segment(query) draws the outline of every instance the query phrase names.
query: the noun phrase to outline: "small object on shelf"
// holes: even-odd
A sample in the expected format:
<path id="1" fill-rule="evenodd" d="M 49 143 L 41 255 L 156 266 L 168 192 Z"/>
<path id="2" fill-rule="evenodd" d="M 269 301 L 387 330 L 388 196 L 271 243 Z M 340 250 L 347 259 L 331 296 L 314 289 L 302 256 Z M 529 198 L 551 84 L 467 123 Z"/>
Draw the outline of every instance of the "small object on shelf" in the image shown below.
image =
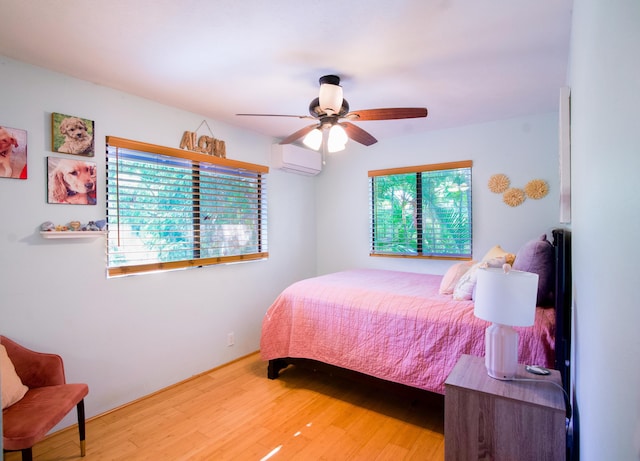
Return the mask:
<path id="1" fill-rule="evenodd" d="M 100 230 L 98 226 L 96 225 L 95 221 L 89 221 L 86 225 L 82 227 L 82 230 L 85 231 L 98 231 Z"/>
<path id="2" fill-rule="evenodd" d="M 75 220 L 68 223 L 68 225 L 56 225 L 50 221 L 45 221 L 40 226 L 40 233 L 43 238 L 51 239 L 64 238 L 95 238 L 102 235 L 106 235 L 107 231 L 107 223 L 105 219 L 94 221 L 89 221 L 85 224 L 83 224 L 79 221 Z"/>
<path id="3" fill-rule="evenodd" d="M 55 225 L 50 221 L 46 221 L 42 223 L 40 227 L 41 231 L 52 231 L 55 229 Z"/>

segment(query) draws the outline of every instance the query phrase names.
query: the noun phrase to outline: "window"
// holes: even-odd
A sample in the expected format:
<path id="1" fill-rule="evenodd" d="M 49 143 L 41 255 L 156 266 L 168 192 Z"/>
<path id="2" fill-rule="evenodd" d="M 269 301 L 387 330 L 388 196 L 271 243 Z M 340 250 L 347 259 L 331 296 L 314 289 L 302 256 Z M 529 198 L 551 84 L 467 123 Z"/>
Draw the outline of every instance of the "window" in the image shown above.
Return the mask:
<path id="1" fill-rule="evenodd" d="M 373 171 L 369 171 L 370 183 L 371 213 L 371 255 L 452 259 L 470 259 L 472 251 L 471 198 L 471 161 L 449 163 Z"/>
<path id="2" fill-rule="evenodd" d="M 266 177 L 268 167 L 214 157 L 202 154 L 111 137 L 107 137 L 107 203 L 108 241 L 107 255 L 109 276 L 206 266 L 215 264 L 268 258 L 267 240 Z"/>

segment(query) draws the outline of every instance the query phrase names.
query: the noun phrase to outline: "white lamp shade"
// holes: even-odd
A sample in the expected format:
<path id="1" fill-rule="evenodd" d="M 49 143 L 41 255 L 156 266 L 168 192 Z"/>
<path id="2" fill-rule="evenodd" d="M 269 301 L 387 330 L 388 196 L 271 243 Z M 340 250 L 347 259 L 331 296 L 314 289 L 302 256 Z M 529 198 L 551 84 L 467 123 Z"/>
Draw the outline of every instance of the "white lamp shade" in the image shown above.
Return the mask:
<path id="1" fill-rule="evenodd" d="M 328 151 L 332 153 L 344 150 L 347 142 L 348 141 L 348 137 L 343 127 L 335 123 L 330 129 L 328 135 Z"/>
<path id="2" fill-rule="evenodd" d="M 534 324 L 536 307 L 538 282 L 538 274 L 514 270 L 506 272 L 502 269 L 490 268 L 479 268 L 477 276 L 477 282 L 474 300 L 474 316 L 494 323 L 511 326 L 529 326 Z"/>
<path id="3" fill-rule="evenodd" d="M 320 109 L 329 115 L 339 113 L 342 106 L 343 98 L 343 90 L 341 86 L 327 83 L 320 84 L 319 101 Z"/>
<path id="4" fill-rule="evenodd" d="M 322 142 L 322 137 L 323 137 L 321 129 L 316 128 L 311 131 L 307 134 L 303 140 L 303 144 L 312 149 L 317 151 L 321 146 Z"/>

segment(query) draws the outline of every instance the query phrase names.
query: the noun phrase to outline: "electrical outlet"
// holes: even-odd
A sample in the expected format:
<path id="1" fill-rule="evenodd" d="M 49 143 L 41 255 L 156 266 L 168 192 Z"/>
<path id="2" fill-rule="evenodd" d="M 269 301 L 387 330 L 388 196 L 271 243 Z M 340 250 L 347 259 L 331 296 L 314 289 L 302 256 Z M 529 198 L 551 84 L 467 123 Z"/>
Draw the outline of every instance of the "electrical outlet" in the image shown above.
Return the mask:
<path id="1" fill-rule="evenodd" d="M 227 346 L 229 347 L 234 345 L 235 340 L 234 336 L 234 332 L 229 332 L 227 338 Z"/>

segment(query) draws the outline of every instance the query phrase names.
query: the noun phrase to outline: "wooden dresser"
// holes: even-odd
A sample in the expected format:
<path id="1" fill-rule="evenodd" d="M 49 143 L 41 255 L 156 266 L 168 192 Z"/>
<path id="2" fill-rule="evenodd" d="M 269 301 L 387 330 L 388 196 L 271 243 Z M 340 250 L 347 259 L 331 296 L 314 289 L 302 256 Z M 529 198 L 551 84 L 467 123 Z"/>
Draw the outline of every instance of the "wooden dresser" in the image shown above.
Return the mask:
<path id="1" fill-rule="evenodd" d="M 525 371 L 524 365 L 520 365 L 515 379 L 533 379 L 537 382 L 500 381 L 487 375 L 483 357 L 463 355 L 455 366 L 445 382 L 445 461 L 490 460 L 494 461 L 565 460 L 566 452 L 566 431 L 565 427 L 566 409 L 562 390 L 552 383 L 561 384 L 561 379 L 558 371 L 552 370 L 550 375 L 544 376 L 535 375 Z"/>

